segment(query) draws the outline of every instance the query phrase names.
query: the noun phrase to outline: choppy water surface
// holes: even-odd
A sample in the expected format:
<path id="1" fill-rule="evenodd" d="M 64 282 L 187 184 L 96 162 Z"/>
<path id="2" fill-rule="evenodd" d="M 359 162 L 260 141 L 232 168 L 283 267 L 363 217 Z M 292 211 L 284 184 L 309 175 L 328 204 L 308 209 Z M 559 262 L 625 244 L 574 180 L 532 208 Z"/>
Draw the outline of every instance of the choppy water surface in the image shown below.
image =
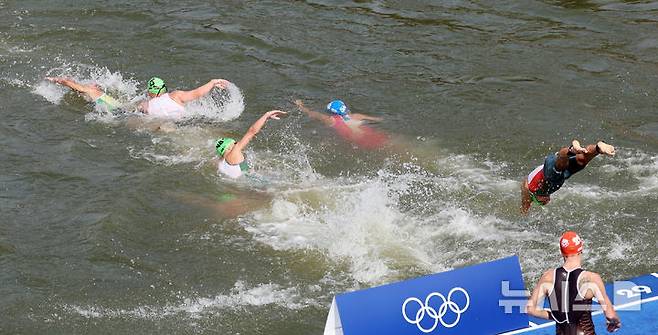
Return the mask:
<path id="1" fill-rule="evenodd" d="M 245 1 L 162 1 L 146 4 L 128 1 L 0 1 L 0 333 L 141 333 L 320 334 L 333 294 L 515 254 L 519 254 L 527 283 L 534 282 L 544 268 L 559 262 L 556 241 L 562 230 L 575 229 L 586 239 L 586 267 L 600 271 L 607 281 L 656 271 L 658 176 L 658 34 L 658 1 L 578 1 L 309 1 L 287 2 Z M 129 105 L 139 100 L 149 76 L 162 76 L 172 88 L 191 89 L 213 78 L 226 78 L 238 85 L 226 94 L 215 94 L 188 108 L 194 112 L 171 133 L 154 133 L 131 124 L 130 117 L 99 112 L 76 95 L 42 80 L 47 75 L 63 75 L 100 84 Z M 602 138 L 618 147 L 617 158 L 598 158 L 560 189 L 549 206 L 526 217 L 518 215 L 518 182 L 550 153 L 575 137 L 590 143 Z M 379 127 L 414 149 L 414 158 L 354 150 L 294 109 L 292 99 L 301 98 L 317 109 L 336 96 L 345 99 L 353 111 L 384 117 Z M 240 134 L 262 113 L 275 107 L 293 112 L 288 119 L 269 123 L 248 152 L 256 177 L 236 183 L 218 178 L 211 163 L 213 138 L 225 134 Z M 213 201 L 226 193 L 245 195 L 256 206 L 236 217 Z"/>

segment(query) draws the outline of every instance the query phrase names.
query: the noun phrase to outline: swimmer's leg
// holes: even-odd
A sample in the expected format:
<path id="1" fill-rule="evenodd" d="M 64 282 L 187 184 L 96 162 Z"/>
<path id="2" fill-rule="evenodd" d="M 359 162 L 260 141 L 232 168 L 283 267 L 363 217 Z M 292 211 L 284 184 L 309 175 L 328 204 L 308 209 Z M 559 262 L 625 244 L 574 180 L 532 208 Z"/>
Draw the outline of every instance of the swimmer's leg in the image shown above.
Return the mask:
<path id="1" fill-rule="evenodd" d="M 438 172 L 438 167 L 436 163 L 438 156 L 436 147 L 433 147 L 426 142 L 423 142 L 419 140 L 414 141 L 400 135 L 393 135 L 384 149 L 396 156 L 403 162 L 409 162 L 429 171 L 434 172 Z"/>
<path id="2" fill-rule="evenodd" d="M 523 215 L 528 214 L 529 209 L 531 206 L 532 201 L 530 195 L 530 193 L 528 187 L 527 179 L 525 178 L 524 178 L 521 184 L 521 205 L 520 210 Z"/>
<path id="3" fill-rule="evenodd" d="M 186 192 L 173 195 L 182 202 L 194 206 L 202 207 L 211 211 L 215 217 L 224 218 L 234 218 L 247 213 L 254 211 L 263 207 L 270 203 L 272 198 L 269 194 L 263 192 L 243 193 L 226 193 L 218 195 L 215 199 L 213 199 L 196 194 Z"/>
<path id="4" fill-rule="evenodd" d="M 579 153 L 576 155 L 578 163 L 581 165 L 586 165 L 595 157 L 600 154 L 603 154 L 609 156 L 613 156 L 616 154 L 615 147 L 602 141 L 600 141 L 596 144 L 590 144 L 586 147 L 587 153 Z"/>
<path id="5" fill-rule="evenodd" d="M 141 130 L 146 130 L 152 132 L 164 132 L 166 133 L 176 131 L 177 127 L 175 123 L 171 121 L 157 120 L 147 120 L 142 117 L 130 117 L 126 119 L 126 124 L 130 129 Z"/>
<path id="6" fill-rule="evenodd" d="M 582 148 L 577 140 L 573 140 L 571 148 L 575 151 L 577 163 L 584 167 L 595 157 L 600 154 L 611 156 L 614 156 L 616 152 L 613 146 L 601 141 L 595 144 L 590 144 L 583 148 Z M 559 171 L 563 171 L 569 168 L 568 155 L 570 148 L 562 148 L 558 153 L 558 160 L 556 164 L 556 169 Z"/>
<path id="7" fill-rule="evenodd" d="M 556 160 L 553 164 L 555 168 L 556 171 L 560 172 L 564 171 L 568 168 L 569 162 L 568 153 L 570 148 L 564 147 L 560 149 L 556 155 Z M 547 161 L 549 160 L 547 157 Z M 546 166 L 546 161 L 545 164 Z"/>

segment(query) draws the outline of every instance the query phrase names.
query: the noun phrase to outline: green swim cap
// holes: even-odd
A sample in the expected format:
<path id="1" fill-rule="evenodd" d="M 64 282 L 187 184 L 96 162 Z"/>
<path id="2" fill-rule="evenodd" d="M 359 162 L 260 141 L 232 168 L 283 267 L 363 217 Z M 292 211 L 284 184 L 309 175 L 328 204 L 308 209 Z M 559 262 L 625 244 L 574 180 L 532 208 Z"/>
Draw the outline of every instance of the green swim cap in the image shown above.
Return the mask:
<path id="1" fill-rule="evenodd" d="M 223 157 L 225 152 L 230 145 L 236 142 L 234 139 L 230 138 L 219 138 L 216 142 L 215 146 L 217 154 L 221 157 Z"/>
<path id="2" fill-rule="evenodd" d="M 148 85 L 148 91 L 149 93 L 157 95 L 161 93 L 166 93 L 167 89 L 164 81 L 160 78 L 156 77 L 152 77 L 148 82 L 147 87 Z"/>

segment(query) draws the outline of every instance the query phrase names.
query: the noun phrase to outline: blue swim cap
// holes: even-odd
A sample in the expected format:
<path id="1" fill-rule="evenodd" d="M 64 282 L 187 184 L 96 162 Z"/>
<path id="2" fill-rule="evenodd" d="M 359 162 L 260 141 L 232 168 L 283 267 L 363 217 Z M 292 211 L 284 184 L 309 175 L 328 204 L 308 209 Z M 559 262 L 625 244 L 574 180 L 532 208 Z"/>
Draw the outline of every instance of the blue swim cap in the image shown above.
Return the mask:
<path id="1" fill-rule="evenodd" d="M 342 117 L 346 120 L 349 120 L 349 115 L 348 117 L 349 110 L 345 103 L 343 101 L 339 100 L 332 100 L 327 106 L 326 110 L 330 113 L 338 115 Z"/>

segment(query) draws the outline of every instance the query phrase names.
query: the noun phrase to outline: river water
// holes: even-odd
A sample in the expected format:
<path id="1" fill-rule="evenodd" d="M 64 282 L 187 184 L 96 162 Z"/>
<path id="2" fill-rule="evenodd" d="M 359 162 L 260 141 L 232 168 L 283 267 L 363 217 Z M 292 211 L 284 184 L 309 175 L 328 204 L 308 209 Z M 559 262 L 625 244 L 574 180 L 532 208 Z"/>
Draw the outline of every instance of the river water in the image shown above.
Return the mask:
<path id="1" fill-rule="evenodd" d="M 560 264 L 556 241 L 563 230 L 576 229 L 586 241 L 585 267 L 600 272 L 606 281 L 644 274 L 658 269 L 658 113 L 658 1 L 186 1 L 0 1 L 0 334 L 120 333 L 321 334 L 333 294 L 518 254 L 527 284 L 532 285 L 545 268 Z M 191 89 L 213 78 L 225 78 L 236 84 L 228 94 L 215 93 L 190 107 L 191 115 L 168 134 L 132 126 L 127 117 L 100 112 L 81 98 L 42 79 L 53 74 L 98 83 L 124 102 L 139 99 L 150 76 L 164 77 L 170 88 Z M 550 205 L 519 216 L 519 182 L 548 155 L 575 138 L 590 144 L 602 139 L 618 147 L 616 158 L 598 157 L 556 193 Z M 414 152 L 413 157 L 354 149 L 293 108 L 296 97 L 318 110 L 333 98 L 343 98 L 353 111 L 385 118 L 378 126 Z M 254 169 L 252 178 L 233 183 L 218 177 L 212 165 L 213 139 L 223 134 L 241 134 L 261 113 L 274 108 L 291 111 L 290 118 L 269 122 L 247 152 Z M 226 193 L 252 198 L 250 209 L 237 214 L 215 204 Z"/>

